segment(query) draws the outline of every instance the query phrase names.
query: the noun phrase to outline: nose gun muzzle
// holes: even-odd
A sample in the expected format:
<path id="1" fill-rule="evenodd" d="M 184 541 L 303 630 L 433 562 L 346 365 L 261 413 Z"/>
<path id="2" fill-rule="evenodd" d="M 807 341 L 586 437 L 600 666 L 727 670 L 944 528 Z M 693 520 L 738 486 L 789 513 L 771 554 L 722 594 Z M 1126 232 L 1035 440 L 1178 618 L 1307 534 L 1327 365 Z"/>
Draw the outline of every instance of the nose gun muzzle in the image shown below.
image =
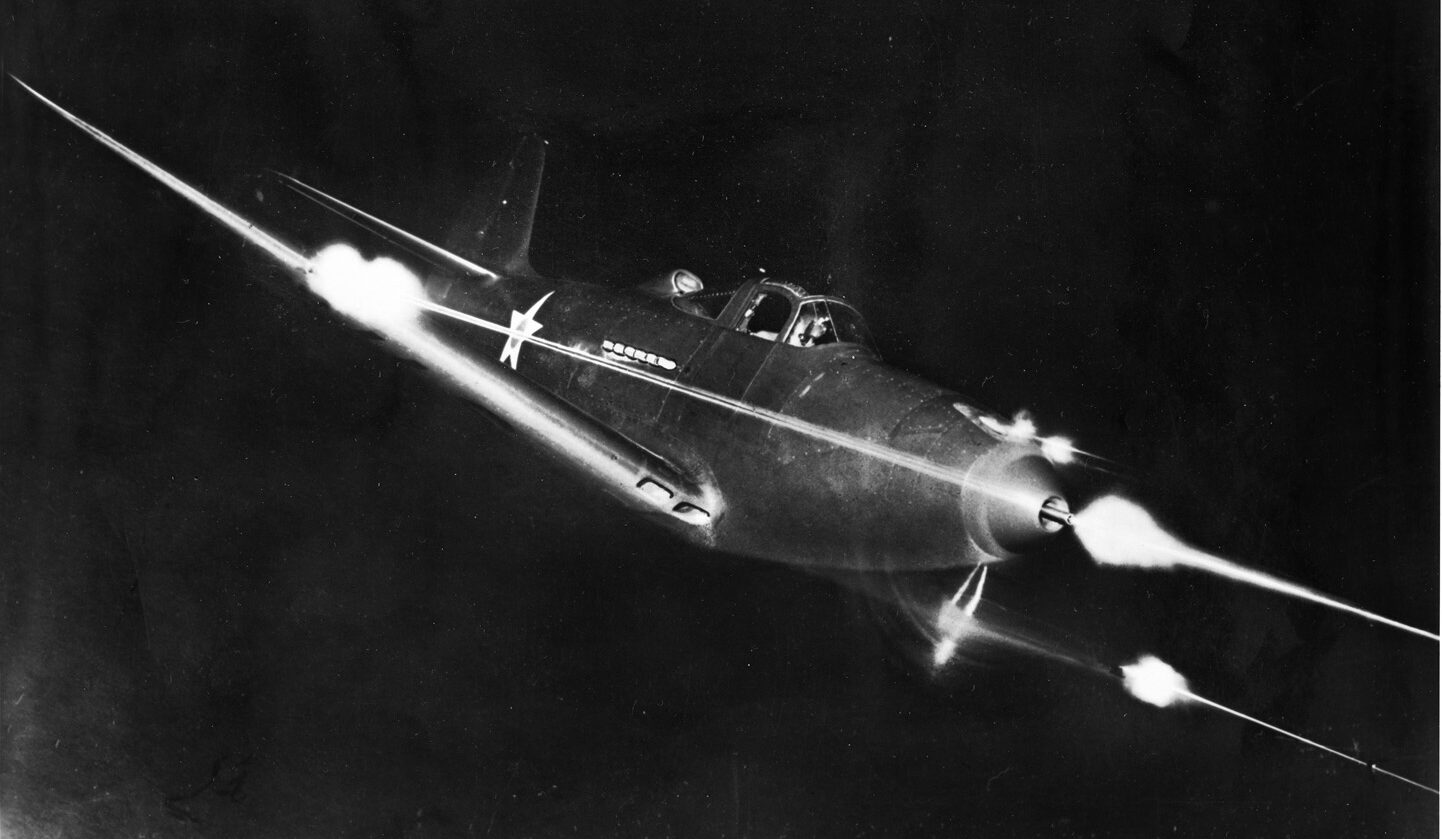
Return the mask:
<path id="1" fill-rule="evenodd" d="M 1050 532 L 1056 532 L 1065 527 L 1071 527 L 1074 523 L 1074 518 L 1065 499 L 1059 496 L 1054 496 L 1043 503 L 1039 513 L 1039 519 L 1043 528 Z"/>
<path id="2" fill-rule="evenodd" d="M 982 550 L 996 557 L 1005 558 L 1037 549 L 1053 534 L 1072 524 L 1073 516 L 1062 492 L 1059 479 L 1052 465 L 1032 447 L 1016 445 L 1002 445 L 980 458 L 968 474 L 961 498 L 970 534 Z"/>

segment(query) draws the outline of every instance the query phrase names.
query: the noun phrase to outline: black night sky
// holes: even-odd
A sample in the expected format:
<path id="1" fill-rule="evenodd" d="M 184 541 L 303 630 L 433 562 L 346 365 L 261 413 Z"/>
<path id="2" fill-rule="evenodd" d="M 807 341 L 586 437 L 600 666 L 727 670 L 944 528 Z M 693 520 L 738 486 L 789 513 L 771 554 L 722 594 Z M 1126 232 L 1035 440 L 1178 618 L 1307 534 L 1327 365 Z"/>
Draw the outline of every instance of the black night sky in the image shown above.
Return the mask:
<path id="1" fill-rule="evenodd" d="M 1112 680 L 1036 657 L 995 653 L 936 677 L 915 663 L 926 651 L 882 601 L 787 567 L 698 551 L 578 487 L 478 411 L 295 288 L 259 255 L 5 81 L 0 96 L 0 595 L 0 830 L 19 839 L 48 836 L 1436 836 L 1438 798 L 1217 713 L 1138 704 Z M 0 64 L 29 84 L 248 217 L 308 248 L 344 238 L 373 253 L 384 245 L 298 202 L 267 170 L 286 171 L 426 237 L 448 241 L 479 217 L 487 168 L 528 131 L 551 143 L 532 256 L 542 272 L 622 287 L 684 265 L 720 289 L 761 272 L 848 297 L 867 313 L 888 360 L 1109 456 L 1117 473 L 1068 472 L 1074 506 L 1115 489 L 1143 502 L 1189 541 L 1429 630 L 1438 628 L 1438 27 L 1436 3 L 1250 1 L 591 4 L 412 0 L 80 3 L 4 0 Z M 1150 651 L 1188 675 L 1199 693 L 1430 785 L 1438 783 L 1438 650 L 1433 642 L 1196 574 L 1099 569 L 1067 541 L 994 570 L 988 600 L 1058 644 L 1114 664 Z"/>

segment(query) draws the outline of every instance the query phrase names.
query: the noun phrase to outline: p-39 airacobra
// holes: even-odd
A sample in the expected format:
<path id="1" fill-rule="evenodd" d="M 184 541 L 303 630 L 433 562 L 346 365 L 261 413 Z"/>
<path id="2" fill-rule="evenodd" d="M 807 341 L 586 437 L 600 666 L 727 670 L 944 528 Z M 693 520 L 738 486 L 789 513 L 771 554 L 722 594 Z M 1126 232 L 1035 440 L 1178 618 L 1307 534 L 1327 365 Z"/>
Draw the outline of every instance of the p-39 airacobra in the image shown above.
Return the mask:
<path id="1" fill-rule="evenodd" d="M 854 571 L 923 570 L 984 563 L 1026 552 L 1072 521 L 1055 472 L 1034 439 L 1009 433 L 1007 425 L 951 391 L 882 362 L 859 313 L 843 300 L 768 278 L 754 279 L 729 292 L 707 291 L 695 275 L 680 269 L 624 290 L 540 276 L 530 268 L 527 254 L 544 157 L 544 144 L 532 138 L 522 142 L 506 173 L 504 193 L 473 239 L 456 248 L 441 248 L 284 175 L 293 190 L 385 236 L 431 263 L 418 292 L 398 305 L 415 307 L 418 321 L 395 333 L 324 295 L 337 309 L 387 336 L 399 351 L 444 374 L 468 396 L 588 483 L 697 544 L 722 551 L 810 567 Z M 42 102 L 272 256 L 313 287 L 321 258 L 303 255 L 27 87 Z"/>
<path id="2" fill-rule="evenodd" d="M 1184 701 L 1207 705 L 1435 794 L 1435 789 L 1192 693 L 1184 678 L 1154 656 L 1115 669 L 990 628 L 975 618 L 989 563 L 1033 550 L 1063 528 L 1073 527 L 1080 545 L 1100 564 L 1146 568 L 1186 567 L 1349 613 L 1436 641 L 1436 635 L 1189 546 L 1166 533 L 1141 507 L 1114 496 L 1094 501 L 1073 517 L 1051 462 L 1076 453 L 1064 440 L 1038 438 L 1028 421 L 1005 422 L 951 391 L 883 363 L 858 312 L 843 300 L 763 276 L 724 293 L 708 291 L 694 274 L 679 269 L 624 289 L 542 277 L 530 268 L 528 252 L 544 157 L 544 143 L 527 138 L 510 161 L 495 209 L 464 241 L 444 249 L 286 175 L 280 176 L 295 192 L 407 249 L 432 267 L 423 275 L 391 259 L 365 260 L 349 245 L 332 244 L 308 257 L 27 87 L 40 101 L 267 254 L 347 319 L 378 334 L 397 352 L 422 364 L 589 485 L 699 546 L 829 572 L 924 572 L 971 565 L 974 569 L 949 601 L 903 604 L 933 645 L 932 663 L 945 666 L 964 638 L 992 639 L 1118 678 L 1136 698 L 1162 707 Z"/>

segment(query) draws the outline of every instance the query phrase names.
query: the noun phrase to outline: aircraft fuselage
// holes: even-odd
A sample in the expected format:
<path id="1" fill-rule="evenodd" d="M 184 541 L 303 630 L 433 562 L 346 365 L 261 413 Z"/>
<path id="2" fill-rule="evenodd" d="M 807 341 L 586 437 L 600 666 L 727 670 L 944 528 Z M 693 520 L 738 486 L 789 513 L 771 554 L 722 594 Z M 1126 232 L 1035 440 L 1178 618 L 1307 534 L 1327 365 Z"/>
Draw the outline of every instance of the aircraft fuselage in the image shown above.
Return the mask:
<path id="1" fill-rule="evenodd" d="M 529 268 L 528 247 L 545 146 L 523 142 L 506 175 L 512 198 L 503 198 L 482 229 L 481 241 L 506 245 L 484 266 L 459 253 L 443 249 L 288 177 L 296 192 L 448 264 L 448 272 L 422 282 L 396 263 L 376 270 L 343 244 L 306 256 L 26 86 L 39 101 L 269 255 L 350 320 L 384 334 L 396 349 L 432 369 L 581 479 L 699 544 L 740 554 L 806 566 L 855 570 L 920 570 L 986 562 L 1024 550 L 1070 521 L 1050 465 L 1032 441 L 1003 433 L 1000 422 L 968 405 L 960 395 L 882 363 L 858 313 L 843 301 L 771 280 L 753 280 L 732 293 L 705 292 L 695 276 L 682 271 L 626 291 L 537 277 Z"/>
<path id="2" fill-rule="evenodd" d="M 883 363 L 868 345 L 839 342 L 807 347 L 760 337 L 727 324 L 742 306 L 734 301 L 715 318 L 681 310 L 676 298 L 551 279 L 510 277 L 497 280 L 439 279 L 428 283 L 429 296 L 439 304 L 503 325 L 545 300 L 535 312 L 536 336 L 643 370 L 684 387 L 675 391 L 537 346 L 522 345 L 515 359 L 517 373 L 685 470 L 697 483 L 713 488 L 719 502 L 702 527 L 659 516 L 688 539 L 720 550 L 796 564 L 861 570 L 942 568 L 1005 557 L 1024 549 L 1053 529 L 1037 517 L 1042 504 L 1061 495 L 1050 467 L 1034 445 L 1007 440 L 977 424 L 963 396 Z M 852 446 L 814 437 L 760 417 L 692 398 L 690 388 L 713 393 L 833 431 L 865 445 Z M 433 315 L 434 328 L 467 351 L 499 358 L 510 338 Z M 935 464 L 941 477 L 875 455 L 877 447 Z M 777 286 L 756 280 L 735 293 L 739 299 Z"/>

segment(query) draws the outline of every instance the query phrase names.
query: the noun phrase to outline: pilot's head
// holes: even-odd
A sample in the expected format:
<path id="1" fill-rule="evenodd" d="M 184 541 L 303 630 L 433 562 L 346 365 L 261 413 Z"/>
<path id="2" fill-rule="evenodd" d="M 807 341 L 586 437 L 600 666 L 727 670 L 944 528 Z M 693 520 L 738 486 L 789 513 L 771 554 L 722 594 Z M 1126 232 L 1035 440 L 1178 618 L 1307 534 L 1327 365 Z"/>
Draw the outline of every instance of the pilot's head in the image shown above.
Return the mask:
<path id="1" fill-rule="evenodd" d="M 825 315 L 818 314 L 808 317 L 798 325 L 798 333 L 801 346 L 811 346 L 823 340 L 830 330 L 829 318 Z"/>

